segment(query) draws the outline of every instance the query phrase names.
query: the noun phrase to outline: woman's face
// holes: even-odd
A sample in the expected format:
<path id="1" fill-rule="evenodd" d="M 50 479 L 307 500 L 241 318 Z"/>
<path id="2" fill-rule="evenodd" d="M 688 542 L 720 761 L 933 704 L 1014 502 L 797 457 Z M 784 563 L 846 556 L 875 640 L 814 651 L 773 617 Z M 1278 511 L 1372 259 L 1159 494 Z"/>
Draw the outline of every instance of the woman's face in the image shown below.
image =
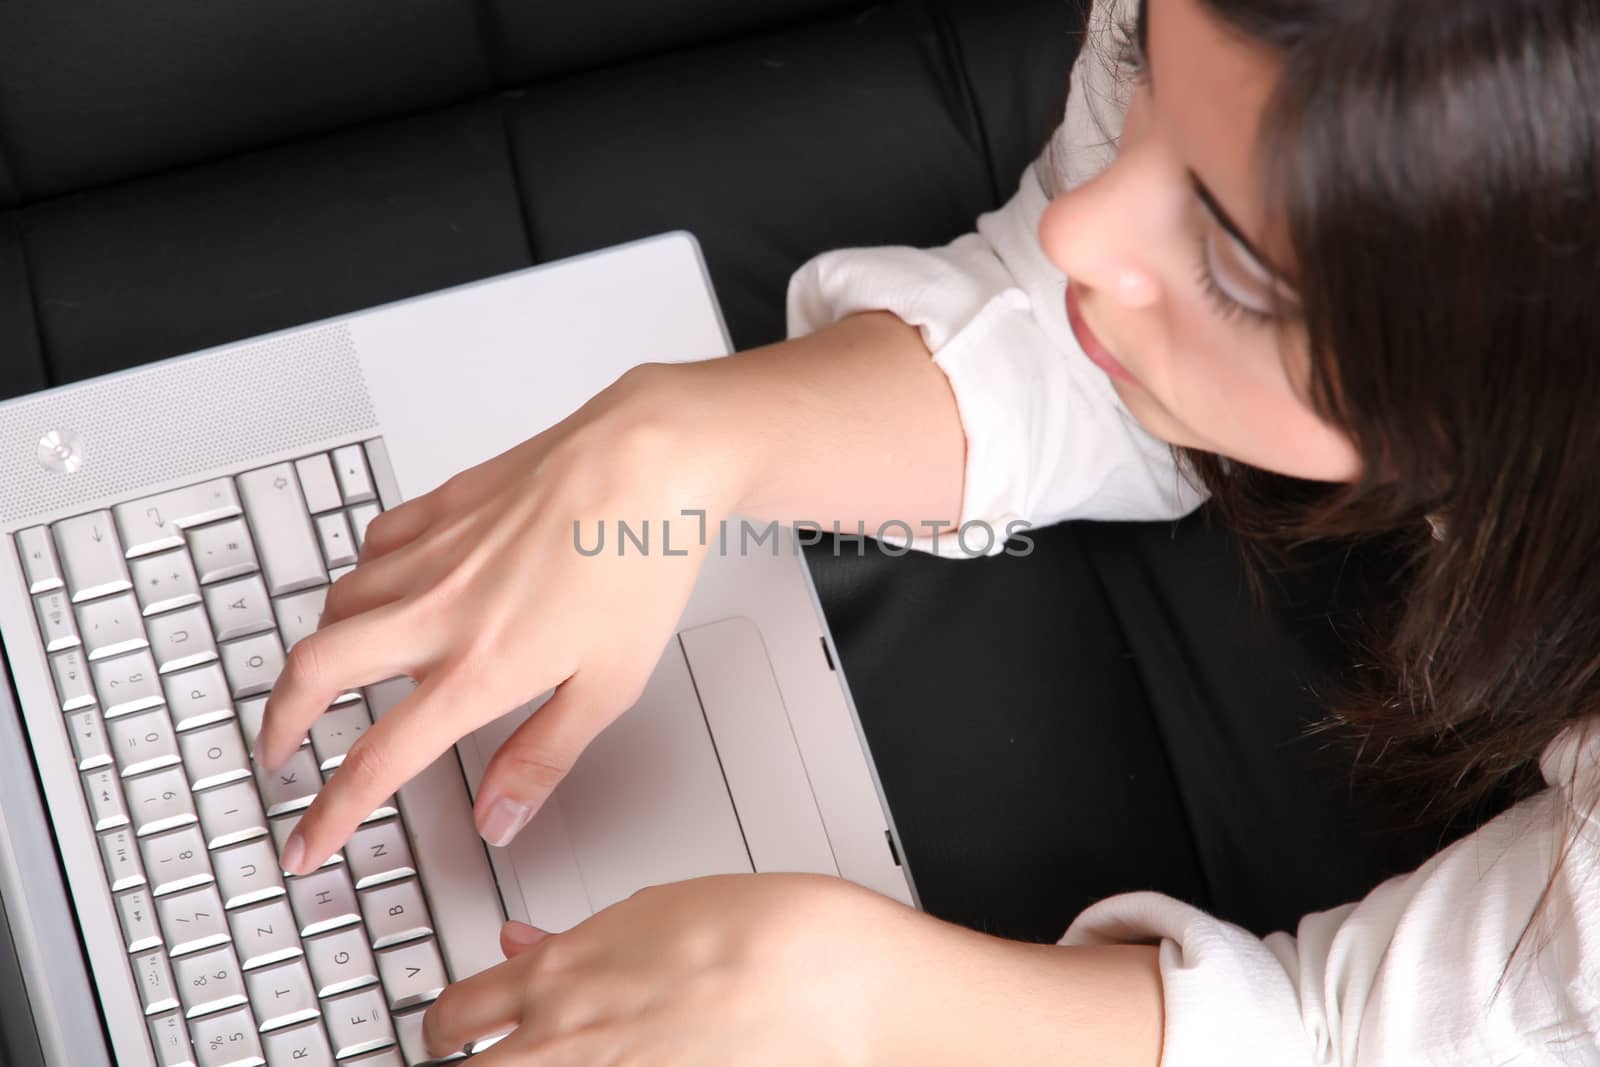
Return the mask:
<path id="1" fill-rule="evenodd" d="M 1319 417 L 1310 404 L 1308 346 L 1300 323 L 1274 318 L 1274 295 L 1295 297 L 1279 276 L 1289 270 L 1287 241 L 1265 219 L 1254 155 L 1257 125 L 1278 74 L 1278 62 L 1269 52 L 1234 35 L 1205 10 L 1202 0 L 1148 0 L 1143 45 L 1144 65 L 1113 163 L 1101 174 L 1053 200 L 1039 230 L 1045 252 L 1070 278 L 1067 299 L 1075 333 L 1140 423 L 1159 438 L 1287 475 L 1323 481 L 1352 481 L 1359 473 L 1359 455 L 1345 434 Z"/>

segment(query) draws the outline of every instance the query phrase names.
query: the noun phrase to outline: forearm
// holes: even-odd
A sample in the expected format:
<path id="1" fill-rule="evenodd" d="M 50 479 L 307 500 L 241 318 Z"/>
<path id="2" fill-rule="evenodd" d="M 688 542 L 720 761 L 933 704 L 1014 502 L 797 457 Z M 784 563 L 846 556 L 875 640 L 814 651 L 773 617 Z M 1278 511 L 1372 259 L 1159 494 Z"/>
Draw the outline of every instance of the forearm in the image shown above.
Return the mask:
<path id="1" fill-rule="evenodd" d="M 1099 1067 L 1156 1067 L 1161 1058 L 1164 1009 L 1157 948 L 1144 945 L 1085 947 L 1028 944 L 988 938 L 994 979 L 985 983 L 981 966 L 971 975 L 975 992 L 968 1047 L 992 1049 L 996 1054 L 988 1062 L 1056 1067 L 1089 1063 Z M 953 1057 L 951 1062 L 981 1062 Z"/>
<path id="2" fill-rule="evenodd" d="M 883 1062 L 915 1062 L 933 1067 L 1000 1062 L 1023 1067 L 1070 1067 L 1081 1063 L 1104 1067 L 1156 1067 L 1161 1058 L 1164 1019 L 1163 990 L 1156 947 L 1145 945 L 1070 947 L 1005 940 L 941 922 L 939 936 L 953 941 L 938 958 L 953 961 L 943 983 L 937 983 L 943 1003 L 921 1004 L 916 1016 L 904 1019 Z M 905 921 L 928 921 L 928 917 L 905 912 Z"/>
<path id="3" fill-rule="evenodd" d="M 851 316 L 813 334 L 717 360 L 672 366 L 664 376 L 664 387 L 674 392 L 674 403 L 708 435 L 719 461 L 738 465 L 738 493 L 732 509 L 749 518 L 867 525 L 869 532 L 888 520 L 904 521 L 920 534 L 924 523 L 959 519 L 966 443 L 949 383 L 932 359 L 918 331 L 887 312 Z"/>

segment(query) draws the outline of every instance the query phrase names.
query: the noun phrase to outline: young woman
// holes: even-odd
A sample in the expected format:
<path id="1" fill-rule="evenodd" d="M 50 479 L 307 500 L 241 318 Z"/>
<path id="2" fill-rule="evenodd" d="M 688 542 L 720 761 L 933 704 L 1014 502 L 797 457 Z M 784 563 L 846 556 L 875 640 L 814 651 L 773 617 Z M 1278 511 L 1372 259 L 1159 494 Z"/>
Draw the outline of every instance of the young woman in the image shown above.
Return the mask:
<path id="1" fill-rule="evenodd" d="M 1003 941 L 942 922 L 833 878 L 767 875 L 711 878 L 648 889 L 559 935 L 509 925 L 505 964 L 449 988 L 427 1015 L 426 1042 L 439 1053 L 511 1029 L 479 1062 L 489 1065 L 1232 1064 L 1600 1062 L 1600 828 L 1592 824 L 1598 751 L 1586 725 L 1600 703 L 1600 417 L 1600 312 L 1591 294 L 1600 257 L 1600 5 L 1581 0 L 1132 0 L 1097 9 L 1064 126 L 1010 203 L 950 247 L 833 252 L 806 265 L 790 287 L 791 342 L 720 361 L 634 371 L 562 424 L 373 523 L 360 566 L 332 589 L 321 631 L 298 645 L 272 698 L 259 744 L 264 763 L 280 762 L 338 690 L 405 672 L 421 682 L 415 694 L 370 731 L 307 813 L 283 855 L 287 870 L 307 871 L 340 845 L 364 813 L 469 729 L 547 689 L 556 694 L 497 754 L 478 801 L 479 830 L 494 844 L 514 836 L 595 734 L 636 697 L 688 595 L 700 557 L 583 558 L 570 546 L 573 519 L 670 516 L 687 506 L 759 517 L 865 520 L 957 513 L 965 521 L 1177 517 L 1211 493 L 1244 530 L 1290 537 L 1382 535 L 1408 555 L 1400 598 L 1375 622 L 1386 669 L 1343 715 L 1374 741 L 1428 760 L 1458 794 L 1537 767 L 1548 786 L 1406 876 L 1265 940 L 1152 892 L 1115 896 L 1080 915 L 1055 947 Z M 1106 62 L 1121 40 L 1133 69 L 1122 79 Z"/>

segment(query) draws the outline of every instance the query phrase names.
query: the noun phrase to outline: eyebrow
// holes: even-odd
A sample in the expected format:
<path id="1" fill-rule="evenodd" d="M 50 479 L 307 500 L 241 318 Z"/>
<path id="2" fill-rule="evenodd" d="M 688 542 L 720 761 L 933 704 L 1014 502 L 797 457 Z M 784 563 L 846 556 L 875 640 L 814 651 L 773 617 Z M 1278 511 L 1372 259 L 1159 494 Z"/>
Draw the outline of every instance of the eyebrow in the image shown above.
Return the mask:
<path id="1" fill-rule="evenodd" d="M 1281 282 L 1287 281 L 1282 272 L 1272 265 L 1270 260 L 1246 237 L 1241 227 L 1228 215 L 1219 202 L 1191 168 L 1187 173 L 1195 194 L 1219 226 L 1248 253 L 1265 272 Z"/>

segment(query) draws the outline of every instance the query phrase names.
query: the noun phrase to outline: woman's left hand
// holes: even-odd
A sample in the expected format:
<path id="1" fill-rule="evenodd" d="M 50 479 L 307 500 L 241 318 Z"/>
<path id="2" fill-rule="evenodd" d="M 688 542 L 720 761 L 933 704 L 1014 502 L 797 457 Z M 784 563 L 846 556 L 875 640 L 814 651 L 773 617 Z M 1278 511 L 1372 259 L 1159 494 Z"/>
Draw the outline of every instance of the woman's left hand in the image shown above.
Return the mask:
<path id="1" fill-rule="evenodd" d="M 908 1026 L 928 1027 L 928 1011 L 950 1011 L 964 938 L 951 935 L 957 928 L 846 881 L 817 874 L 716 875 L 646 888 L 564 932 L 549 935 L 521 923 L 508 924 L 501 938 L 508 961 L 449 987 L 427 1013 L 423 1037 L 432 1055 L 446 1055 L 486 1036 L 514 1031 L 472 1062 L 486 1067 L 747 1067 L 849 1067 L 897 1061 L 895 1043 Z"/>

